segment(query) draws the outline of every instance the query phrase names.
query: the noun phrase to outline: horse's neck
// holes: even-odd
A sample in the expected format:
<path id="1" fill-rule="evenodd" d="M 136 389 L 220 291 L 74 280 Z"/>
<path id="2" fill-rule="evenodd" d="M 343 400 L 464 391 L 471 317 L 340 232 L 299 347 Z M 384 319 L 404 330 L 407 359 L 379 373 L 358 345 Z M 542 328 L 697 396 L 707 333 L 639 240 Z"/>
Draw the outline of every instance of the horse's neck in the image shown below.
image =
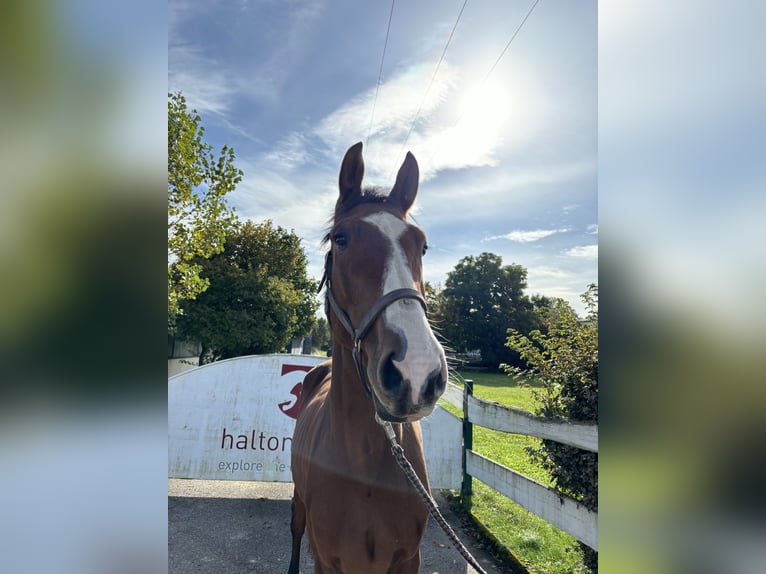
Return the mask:
<path id="1" fill-rule="evenodd" d="M 329 396 L 332 423 L 331 427 L 336 440 L 345 445 L 352 455 L 361 454 L 355 451 L 365 451 L 366 457 L 388 449 L 388 442 L 383 429 L 375 420 L 373 401 L 364 389 L 363 383 L 359 379 L 359 375 L 350 350 L 335 343 L 333 348 L 332 371 L 332 383 Z"/>
<path id="2" fill-rule="evenodd" d="M 349 476 L 356 476 L 362 483 L 391 486 L 406 491 L 408 487 L 407 480 L 392 455 L 390 443 L 383 428 L 375 420 L 375 412 L 372 400 L 367 394 L 361 382 L 350 351 L 336 344 L 333 349 L 332 370 L 332 384 L 327 398 L 329 402 L 330 434 L 328 438 L 333 450 L 334 462 Z M 417 438 L 419 431 L 418 422 L 407 425 L 394 424 L 393 428 L 398 442 L 403 448 L 422 480 L 427 480 L 422 449 Z"/>

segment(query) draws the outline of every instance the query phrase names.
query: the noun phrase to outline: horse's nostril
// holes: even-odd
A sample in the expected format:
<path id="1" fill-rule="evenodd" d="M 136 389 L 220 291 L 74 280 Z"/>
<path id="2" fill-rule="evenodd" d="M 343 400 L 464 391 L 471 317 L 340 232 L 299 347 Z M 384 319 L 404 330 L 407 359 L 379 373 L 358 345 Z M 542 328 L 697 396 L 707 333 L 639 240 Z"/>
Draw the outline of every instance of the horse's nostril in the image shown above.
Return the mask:
<path id="1" fill-rule="evenodd" d="M 438 369 L 431 373 L 427 379 L 423 394 L 423 398 L 425 402 L 430 403 L 434 402 L 438 397 L 442 395 L 446 387 L 446 381 L 442 375 L 441 369 Z"/>
<path id="2" fill-rule="evenodd" d="M 385 360 L 381 369 L 381 381 L 383 386 L 386 391 L 393 394 L 400 390 L 403 380 L 400 372 L 393 363 L 394 357 L 394 353 L 391 353 Z"/>

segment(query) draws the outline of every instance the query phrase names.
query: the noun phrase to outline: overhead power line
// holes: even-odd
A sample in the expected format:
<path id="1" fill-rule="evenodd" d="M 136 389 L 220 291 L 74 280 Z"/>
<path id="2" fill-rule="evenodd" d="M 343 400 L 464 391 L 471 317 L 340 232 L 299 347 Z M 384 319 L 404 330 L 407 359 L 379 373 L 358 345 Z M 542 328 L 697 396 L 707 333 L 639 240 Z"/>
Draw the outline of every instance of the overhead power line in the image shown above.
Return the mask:
<path id="1" fill-rule="evenodd" d="M 535 0 L 525 16 L 522 20 L 501 52 L 480 83 L 476 92 L 480 93 L 482 89 L 495 69 L 502 58 L 505 54 L 512 43 L 518 35 L 520 31 L 540 0 Z M 460 123 L 468 110 L 464 109 L 461 114 L 453 125 L 453 127 Z"/>
<path id="2" fill-rule="evenodd" d="M 524 18 L 519 25 L 513 34 L 508 42 L 505 46 L 488 72 L 483 80 L 481 86 L 485 83 L 512 43 L 539 2 L 541 0 L 536 0 L 531 7 Z"/>
<path id="3" fill-rule="evenodd" d="M 369 128 L 365 145 L 369 149 L 369 139 L 373 124 L 377 99 L 379 90 L 381 83 L 382 73 L 389 35 L 394 8 L 395 0 L 392 0 L 388 23 L 384 45 L 376 88 L 373 104 Z"/>
<path id="4" fill-rule="evenodd" d="M 476 90 L 479 94 L 495 69 L 502 58 L 505 54 L 512 43 L 518 35 L 524 25 L 536 7 L 540 0 L 536 0 L 534 2 L 516 29 L 509 40 L 492 65 L 480 83 L 478 89 Z M 456 121 L 451 125 L 454 127 L 460 124 L 468 110 L 464 109 Z M 433 159 L 433 153 L 429 159 L 429 164 Z"/>
<path id="5" fill-rule="evenodd" d="M 397 158 L 400 156 L 406 146 L 415 124 L 426 100 L 445 55 L 461 17 L 468 0 L 465 0 L 460 10 L 440 57 L 435 69 L 415 115 L 412 121 L 407 134 Z M 395 161 L 394 168 L 389 176 L 389 180 L 391 179 L 398 163 Z"/>

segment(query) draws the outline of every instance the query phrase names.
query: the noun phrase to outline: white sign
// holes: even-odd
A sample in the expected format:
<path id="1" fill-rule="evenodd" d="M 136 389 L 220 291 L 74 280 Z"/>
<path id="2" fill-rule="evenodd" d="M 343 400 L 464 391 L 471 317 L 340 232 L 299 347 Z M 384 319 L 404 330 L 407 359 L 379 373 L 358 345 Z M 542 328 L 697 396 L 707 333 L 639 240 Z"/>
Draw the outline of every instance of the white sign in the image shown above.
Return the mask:
<path id="1" fill-rule="evenodd" d="M 327 359 L 312 356 L 276 354 L 241 357 L 213 363 L 181 373 L 168 379 L 169 478 L 186 478 L 291 482 L 290 455 L 298 401 L 305 372 Z M 438 406 L 433 414 L 421 422 L 430 482 L 433 488 L 460 488 L 461 444 L 462 434 L 460 421 Z"/>

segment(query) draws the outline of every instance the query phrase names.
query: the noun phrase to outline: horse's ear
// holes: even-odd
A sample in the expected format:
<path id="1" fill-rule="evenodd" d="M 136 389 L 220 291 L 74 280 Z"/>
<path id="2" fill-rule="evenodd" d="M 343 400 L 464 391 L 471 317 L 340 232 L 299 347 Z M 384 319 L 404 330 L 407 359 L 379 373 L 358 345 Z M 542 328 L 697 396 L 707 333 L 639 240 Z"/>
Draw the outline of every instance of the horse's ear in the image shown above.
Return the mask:
<path id="1" fill-rule="evenodd" d="M 342 206 L 350 203 L 361 195 L 361 186 L 364 173 L 364 164 L 362 156 L 362 141 L 350 147 L 346 153 L 342 162 L 339 178 L 339 188 L 340 194 L 336 206 L 336 211 L 341 210 Z"/>
<path id="2" fill-rule="evenodd" d="M 419 169 L 418 164 L 414 156 L 408 151 L 405 159 L 397 175 L 396 181 L 387 201 L 395 204 L 406 214 L 414 202 L 417 193 L 419 178 Z"/>

